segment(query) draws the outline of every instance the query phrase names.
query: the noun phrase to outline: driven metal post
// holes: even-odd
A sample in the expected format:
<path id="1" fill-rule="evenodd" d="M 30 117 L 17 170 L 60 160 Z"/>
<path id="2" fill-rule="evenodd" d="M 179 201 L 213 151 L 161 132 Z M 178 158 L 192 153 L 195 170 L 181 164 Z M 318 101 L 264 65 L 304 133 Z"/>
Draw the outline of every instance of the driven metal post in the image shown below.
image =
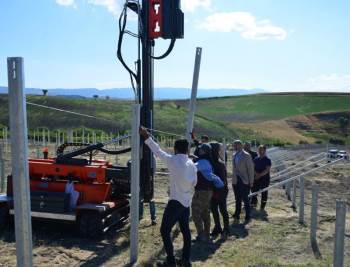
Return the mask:
<path id="1" fill-rule="evenodd" d="M 335 236 L 334 252 L 333 257 L 333 266 L 336 267 L 343 267 L 344 265 L 344 245 L 345 233 L 346 211 L 346 203 L 345 201 L 337 200 L 336 203 L 336 215 Z"/>
<path id="2" fill-rule="evenodd" d="M 226 166 L 227 164 L 227 145 L 225 137 L 223 140 L 223 159 Z"/>
<path id="3" fill-rule="evenodd" d="M 287 182 L 285 186 L 287 198 L 289 200 L 291 200 L 291 182 L 288 182 L 288 184 Z"/>
<path id="4" fill-rule="evenodd" d="M 46 139 L 45 134 L 45 129 L 43 129 L 42 132 L 42 145 L 45 146 L 46 146 L 46 140 L 45 137 Z"/>
<path id="5" fill-rule="evenodd" d="M 319 187 L 317 184 L 313 184 L 312 189 L 312 197 L 311 216 L 311 228 L 310 235 L 311 243 L 313 246 L 317 246 L 317 225 L 318 217 L 317 219 L 318 213 L 318 197 Z"/>
<path id="6" fill-rule="evenodd" d="M 3 144 L 0 144 L 0 192 L 4 192 L 5 190 L 5 163 L 3 155 Z"/>
<path id="7" fill-rule="evenodd" d="M 130 242 L 130 261 L 132 264 L 136 262 L 138 257 L 138 237 L 139 215 L 139 205 L 140 183 L 140 138 L 139 134 L 140 120 L 140 104 L 134 104 L 133 107 L 132 133 L 132 158 L 131 181 L 131 219 Z"/>
<path id="8" fill-rule="evenodd" d="M 296 190 L 297 192 L 296 187 L 296 180 L 293 180 L 293 186 L 292 201 L 292 208 L 295 209 L 296 209 Z"/>
<path id="9" fill-rule="evenodd" d="M 202 48 L 198 47 L 196 49 L 195 61 L 193 77 L 192 88 L 191 97 L 189 105 L 189 110 L 187 126 L 186 133 L 185 135 L 189 143 L 191 144 L 192 138 L 191 139 L 191 134 L 193 130 L 194 124 L 194 119 L 196 107 L 196 101 L 197 97 L 198 85 L 200 69 L 201 62 Z"/>
<path id="10" fill-rule="evenodd" d="M 74 134 L 72 129 L 70 128 L 67 130 L 68 134 L 67 132 L 68 137 L 68 141 L 69 143 L 73 143 L 74 139 Z"/>
<path id="11" fill-rule="evenodd" d="M 5 143 L 5 150 L 4 150 L 6 154 L 8 151 L 8 129 L 6 126 L 4 129 Z"/>
<path id="12" fill-rule="evenodd" d="M 36 145 L 36 131 L 34 128 L 33 137 L 34 135 L 33 140 L 33 144 Z"/>
<path id="13" fill-rule="evenodd" d="M 15 221 L 16 250 L 17 260 L 17 266 L 23 267 L 32 266 L 32 234 L 30 208 L 29 172 L 28 167 L 28 155 L 27 122 L 26 103 L 24 91 L 24 77 L 23 58 L 7 58 L 8 71 L 9 105 L 10 123 L 11 145 L 11 150 L 13 186 Z"/>
<path id="14" fill-rule="evenodd" d="M 299 222 L 300 224 L 304 224 L 304 211 L 305 193 L 304 189 L 305 187 L 305 181 L 303 176 L 301 176 L 300 179 L 300 194 L 299 211 Z"/>

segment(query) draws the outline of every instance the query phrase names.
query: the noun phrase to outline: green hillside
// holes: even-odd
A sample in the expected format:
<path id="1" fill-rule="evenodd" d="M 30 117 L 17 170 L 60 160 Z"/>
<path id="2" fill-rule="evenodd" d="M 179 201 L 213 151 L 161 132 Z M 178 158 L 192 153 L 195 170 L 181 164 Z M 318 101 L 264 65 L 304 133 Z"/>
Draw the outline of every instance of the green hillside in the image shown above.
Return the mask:
<path id="1" fill-rule="evenodd" d="M 234 120 L 243 121 L 247 119 L 254 120 L 279 119 L 299 115 L 303 115 L 313 113 L 346 110 L 350 110 L 350 94 L 341 95 L 337 94 L 281 94 L 262 94 L 258 95 L 253 95 L 212 99 L 200 100 L 198 107 L 198 113 L 221 121 L 230 121 Z"/>
<path id="2" fill-rule="evenodd" d="M 299 115 L 304 115 L 321 112 L 350 111 L 350 94 L 295 94 L 262 94 L 245 96 L 201 99 L 197 103 L 197 113 L 195 123 L 196 133 L 205 134 L 218 138 L 234 138 L 238 137 L 248 139 L 253 137 L 273 141 L 273 136 L 265 137 L 261 136 L 253 129 L 234 125 L 236 122 L 239 126 L 243 123 L 259 123 L 269 120 L 276 120 Z M 46 127 L 53 129 L 80 128 L 84 127 L 105 132 L 125 132 L 130 130 L 131 107 L 132 101 L 97 99 L 83 99 L 58 97 L 28 96 L 26 101 L 57 108 L 91 115 L 98 118 L 88 118 L 44 108 L 28 105 L 28 125 L 31 130 L 40 127 Z M 188 101 L 172 101 L 159 101 L 155 103 L 155 128 L 159 130 L 181 134 L 185 133 Z M 8 125 L 8 106 L 7 95 L 0 95 L 0 125 Z"/>

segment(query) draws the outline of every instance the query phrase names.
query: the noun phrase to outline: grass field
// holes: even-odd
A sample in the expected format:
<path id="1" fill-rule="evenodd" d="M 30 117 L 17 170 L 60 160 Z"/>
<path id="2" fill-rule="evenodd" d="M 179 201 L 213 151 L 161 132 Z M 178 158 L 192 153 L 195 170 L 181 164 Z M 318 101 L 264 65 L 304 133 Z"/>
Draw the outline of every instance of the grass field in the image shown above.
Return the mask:
<path id="1" fill-rule="evenodd" d="M 284 137 L 279 135 L 274 136 L 274 131 L 278 132 L 282 129 L 292 134 L 283 140 L 293 143 L 303 140 L 312 141 L 330 138 L 328 133 L 318 138 L 317 134 L 299 132 L 291 126 L 286 128 L 283 121 L 278 121 L 299 116 L 304 116 L 322 112 L 350 111 L 350 94 L 323 94 L 317 93 L 311 94 L 295 94 L 263 94 L 244 96 L 203 99 L 199 99 L 197 103 L 197 114 L 195 120 L 195 129 L 198 134 L 207 134 L 215 138 L 228 138 L 257 139 L 267 143 Z M 91 115 L 99 119 L 81 117 L 61 112 L 28 105 L 28 125 L 31 130 L 40 127 L 46 127 L 53 129 L 80 128 L 84 127 L 107 132 L 125 132 L 130 129 L 131 109 L 131 101 L 96 99 L 85 99 L 56 97 L 28 96 L 27 101 L 39 104 Z M 188 101 L 156 101 L 154 107 L 155 129 L 181 134 L 185 133 Z M 0 95 L 0 125 L 8 125 L 8 104 L 6 95 Z M 274 125 L 269 132 L 264 132 L 264 121 L 269 125 Z"/>
<path id="2" fill-rule="evenodd" d="M 265 94 L 257 95 L 211 99 L 202 100 L 198 101 L 198 113 L 202 115 L 223 121 L 228 121 L 235 120 L 239 121 L 252 120 L 263 120 L 280 119 L 300 115 L 304 115 L 312 113 L 337 111 L 344 110 L 350 110 L 349 102 L 350 100 L 350 95 L 300 94 L 281 95 Z"/>

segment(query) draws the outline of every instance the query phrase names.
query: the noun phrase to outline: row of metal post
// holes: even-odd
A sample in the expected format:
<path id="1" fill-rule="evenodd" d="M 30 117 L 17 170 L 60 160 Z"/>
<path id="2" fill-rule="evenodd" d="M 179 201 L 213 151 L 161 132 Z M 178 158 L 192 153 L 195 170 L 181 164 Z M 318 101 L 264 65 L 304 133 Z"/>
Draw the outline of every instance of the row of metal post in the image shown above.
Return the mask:
<path id="1" fill-rule="evenodd" d="M 335 235 L 333 257 L 333 267 L 344 267 L 344 249 L 345 233 L 346 213 L 346 209 L 347 203 L 343 200 L 336 200 L 336 214 Z M 312 187 L 311 214 L 310 223 L 310 242 L 312 247 L 315 251 L 320 257 L 317 241 L 318 213 L 318 205 L 319 185 L 313 182 Z M 299 180 L 299 191 L 300 189 L 298 219 L 300 224 L 305 225 L 305 184 L 305 180 L 302 175 Z M 292 207 L 295 208 L 297 207 L 296 202 L 296 191 L 297 193 L 296 184 L 297 179 L 292 181 L 293 185 L 291 186 L 289 182 L 286 186 L 286 193 L 289 199 L 292 200 Z M 290 192 L 292 187 L 293 189 L 292 193 Z"/>

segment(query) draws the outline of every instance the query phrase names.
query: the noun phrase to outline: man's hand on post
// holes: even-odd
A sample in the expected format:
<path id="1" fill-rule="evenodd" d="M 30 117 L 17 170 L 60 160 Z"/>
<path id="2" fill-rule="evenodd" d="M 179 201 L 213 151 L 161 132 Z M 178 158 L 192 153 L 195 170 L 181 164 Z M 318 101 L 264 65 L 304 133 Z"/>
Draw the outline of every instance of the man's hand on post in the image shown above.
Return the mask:
<path id="1" fill-rule="evenodd" d="M 147 140 L 150 136 L 150 135 L 145 127 L 141 126 L 139 130 L 140 136 L 141 136 L 145 139 L 143 140 Z"/>

